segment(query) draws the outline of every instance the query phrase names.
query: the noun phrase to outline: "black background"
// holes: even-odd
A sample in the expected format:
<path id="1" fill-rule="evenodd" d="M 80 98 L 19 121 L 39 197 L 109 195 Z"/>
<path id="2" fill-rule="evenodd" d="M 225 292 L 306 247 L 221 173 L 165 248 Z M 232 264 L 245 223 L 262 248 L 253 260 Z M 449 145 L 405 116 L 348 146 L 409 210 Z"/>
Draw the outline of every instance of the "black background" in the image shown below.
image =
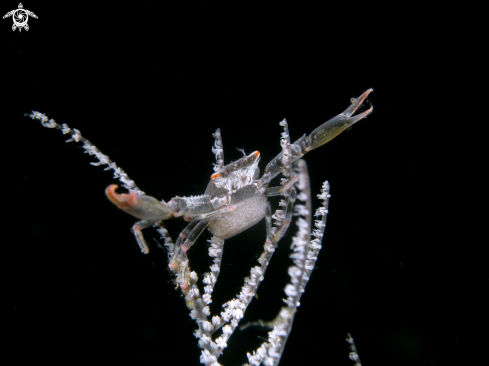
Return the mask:
<path id="1" fill-rule="evenodd" d="M 354 335 L 363 365 L 465 365 L 472 356 L 483 365 L 484 338 L 479 334 L 486 326 L 488 276 L 483 254 L 487 239 L 476 232 L 483 224 L 482 192 L 478 190 L 484 168 L 484 95 L 476 91 L 478 49 L 470 47 L 470 15 L 477 10 L 464 8 L 458 1 L 427 5 L 405 2 L 394 5 L 349 2 L 268 7 L 246 3 L 218 6 L 207 2 L 170 7 L 146 0 L 135 3 L 22 3 L 39 17 L 29 20 L 30 31 L 12 32 L 10 18 L 0 22 L 2 62 L 2 120 L 4 232 L 2 250 L 3 356 L 19 364 L 41 360 L 59 366 L 83 361 L 92 364 L 199 365 L 199 352 L 192 332 L 196 328 L 166 269 L 165 255 L 153 245 L 158 234 L 146 233 L 154 251 L 142 256 L 130 232 L 134 219 L 116 209 L 104 196 L 104 187 L 115 182 L 111 173 L 89 165 L 92 160 L 75 142 L 65 146 L 66 136 L 22 115 L 35 109 L 77 130 L 120 165 L 145 193 L 161 199 L 202 194 L 213 171 L 212 132 L 221 127 L 226 162 L 242 157 L 235 147 L 262 152 L 261 168 L 280 151 L 280 120 L 287 118 L 293 141 L 347 108 L 350 99 L 373 87 L 369 100 L 375 107 L 373 114 L 328 144 L 306 156 L 314 195 L 324 180 L 330 181 L 332 198 L 323 248 L 299 309 L 280 365 L 314 364 L 349 365 L 346 332 Z M 235 296 L 264 241 L 264 222 L 226 242 L 221 281 L 210 310 L 218 312 L 221 304 Z M 289 236 L 283 239 L 264 282 L 243 320 L 272 319 L 281 307 L 292 227 Z M 240 365 L 246 362 L 245 354 L 258 346 L 266 330 L 250 329 L 234 334 L 221 360 L 222 365 Z M 191 253 L 195 268 L 203 273 L 209 265 L 206 242 L 210 235 L 206 232 Z M 185 223 L 175 219 L 168 227 L 174 239 Z M 17 7 L 15 2 L 2 2 L 3 14 Z"/>

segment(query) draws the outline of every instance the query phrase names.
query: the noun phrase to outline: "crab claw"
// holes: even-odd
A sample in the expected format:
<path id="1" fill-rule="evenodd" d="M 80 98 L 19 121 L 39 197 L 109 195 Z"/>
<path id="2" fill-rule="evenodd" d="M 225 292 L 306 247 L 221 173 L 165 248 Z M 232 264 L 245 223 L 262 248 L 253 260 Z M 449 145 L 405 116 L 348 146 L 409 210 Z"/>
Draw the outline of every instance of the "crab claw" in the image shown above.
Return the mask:
<path id="1" fill-rule="evenodd" d="M 118 194 L 115 190 L 119 187 L 113 183 L 106 188 L 105 192 L 109 200 L 120 209 L 124 210 L 128 210 L 132 206 L 140 204 L 140 201 L 135 193 L 131 191 L 129 194 Z"/>
<path id="2" fill-rule="evenodd" d="M 172 217 L 172 210 L 168 207 L 164 201 L 162 203 L 152 196 L 140 195 L 132 191 L 128 194 L 124 193 L 119 195 L 115 190 L 119 187 L 113 183 L 106 188 L 105 192 L 109 200 L 120 209 L 135 217 L 146 220 L 164 220 Z"/>
<path id="3" fill-rule="evenodd" d="M 356 111 L 363 103 L 368 96 L 373 90 L 374 89 L 370 88 L 357 98 L 352 98 L 351 102 L 352 104 L 341 114 L 347 117 L 351 117 Z M 354 122 L 352 124 L 364 118 L 374 111 L 372 105 L 369 109 L 349 119 Z"/>
<path id="4" fill-rule="evenodd" d="M 308 139 L 307 144 L 309 145 L 305 151 L 310 151 L 328 142 L 352 125 L 362 119 L 368 116 L 373 110 L 372 105 L 368 110 L 353 116 L 357 109 L 361 106 L 373 89 L 369 89 L 357 98 L 351 98 L 351 105 L 342 113 L 324 123 L 313 131 L 311 133 L 306 139 Z"/>

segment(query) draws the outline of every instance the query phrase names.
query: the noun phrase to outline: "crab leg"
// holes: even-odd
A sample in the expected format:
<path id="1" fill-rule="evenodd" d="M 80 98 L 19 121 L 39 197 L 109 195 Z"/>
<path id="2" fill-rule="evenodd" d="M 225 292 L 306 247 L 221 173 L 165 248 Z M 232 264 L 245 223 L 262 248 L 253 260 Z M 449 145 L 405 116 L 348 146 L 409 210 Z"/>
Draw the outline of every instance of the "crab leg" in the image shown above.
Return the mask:
<path id="1" fill-rule="evenodd" d="M 284 186 L 280 186 L 272 187 L 267 188 L 266 193 L 267 197 L 277 196 L 282 195 L 289 189 L 298 181 L 299 177 L 298 174 L 291 179 Z"/>
<path id="2" fill-rule="evenodd" d="M 292 214 L 296 196 L 296 192 L 295 188 L 291 188 L 289 194 L 286 199 L 285 204 L 285 208 L 283 216 L 281 219 L 280 224 L 277 228 L 277 230 L 272 241 L 277 243 L 283 236 L 286 232 L 289 226 L 292 221 Z"/>
<path id="3" fill-rule="evenodd" d="M 133 233 L 139 246 L 142 253 L 147 254 L 149 253 L 149 248 L 147 244 L 141 231 L 146 228 L 154 224 L 156 222 L 153 220 L 141 220 L 134 224 L 131 230 Z"/>
<path id="4" fill-rule="evenodd" d="M 188 258 L 186 253 L 202 233 L 209 223 L 206 221 L 194 221 L 189 223 L 179 236 L 175 244 L 172 257 L 169 264 L 169 268 L 176 274 L 177 282 L 180 286 L 183 292 L 187 293 L 190 285 L 190 281 L 189 277 L 190 271 L 188 264 Z"/>
<path id="5" fill-rule="evenodd" d="M 272 215 L 269 201 L 265 217 L 266 231 L 266 241 L 264 245 L 264 251 L 258 260 L 261 265 L 261 268 L 264 274 L 268 267 L 271 257 L 277 246 L 280 240 L 286 232 L 292 220 L 293 209 L 296 197 L 296 190 L 293 186 L 288 189 L 284 198 L 286 199 L 279 204 L 285 209 L 281 210 L 277 209 L 276 212 Z M 275 219 L 275 228 L 273 227 L 272 218 Z M 298 180 L 294 179 L 292 180 L 295 182 Z M 276 189 L 280 187 L 272 187 Z"/>
<path id="6" fill-rule="evenodd" d="M 188 221 L 203 220 L 209 221 L 215 219 L 220 216 L 221 216 L 226 213 L 234 211 L 236 209 L 236 205 L 229 205 L 219 209 L 203 213 L 197 214 L 185 214 L 184 216 L 184 220 Z"/>
<path id="7" fill-rule="evenodd" d="M 352 104 L 343 112 L 329 120 L 311 132 L 309 136 L 304 135 L 291 145 L 291 162 L 295 161 L 308 152 L 330 141 L 353 124 L 366 117 L 373 111 L 373 106 L 367 110 L 354 116 L 353 115 L 362 104 L 373 89 L 369 89 L 356 99 L 352 99 Z M 264 175 L 270 180 L 279 174 L 282 170 L 286 168 L 283 164 L 282 159 L 282 151 L 265 167 Z"/>

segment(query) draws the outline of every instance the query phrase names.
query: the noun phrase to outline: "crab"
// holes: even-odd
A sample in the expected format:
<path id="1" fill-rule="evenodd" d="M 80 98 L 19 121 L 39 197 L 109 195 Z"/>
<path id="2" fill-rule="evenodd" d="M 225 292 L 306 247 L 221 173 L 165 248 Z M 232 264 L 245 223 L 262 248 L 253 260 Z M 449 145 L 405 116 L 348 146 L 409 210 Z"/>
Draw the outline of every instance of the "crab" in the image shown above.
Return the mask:
<path id="1" fill-rule="evenodd" d="M 307 167 L 302 157 L 308 152 L 325 144 L 358 121 L 366 117 L 373 111 L 373 107 L 355 115 L 373 89 L 369 89 L 360 96 L 351 100 L 351 105 L 344 111 L 291 144 L 289 139 L 288 126 L 285 118 L 280 124 L 284 130 L 281 141 L 282 151 L 267 164 L 261 177 L 259 168 L 260 154 L 257 150 L 237 160 L 224 166 L 223 148 L 220 130 L 214 132 L 215 143 L 212 150 L 217 161 L 204 194 L 200 196 L 182 197 L 177 196 L 166 202 L 147 195 L 136 186 L 126 173 L 81 135 L 80 131 L 58 123 L 39 112 L 31 111 L 30 118 L 41 121 L 44 127 L 60 129 L 63 133 L 71 135 L 70 141 L 82 142 L 85 152 L 99 159 L 91 165 L 106 165 L 114 171 L 114 177 L 119 179 L 129 193 L 117 193 L 118 185 L 112 184 L 106 188 L 106 196 L 117 207 L 140 220 L 133 225 L 132 230 L 142 253 L 150 253 L 143 234 L 143 229 L 154 226 L 163 237 L 168 254 L 169 268 L 175 276 L 175 284 L 181 289 L 192 317 L 199 327 L 193 334 L 199 339 L 198 345 L 202 350 L 200 361 L 207 366 L 219 366 L 218 360 L 251 301 L 255 296 L 279 241 L 287 231 L 294 213 L 297 217 L 298 231 L 291 244 L 293 265 L 287 269 L 291 282 L 283 289 L 288 298 L 283 300 L 286 305 L 272 322 L 258 322 L 262 326 L 274 327 L 267 340 L 253 354 L 247 353 L 249 365 L 277 365 L 292 325 L 295 312 L 315 264 L 318 255 L 325 226 L 329 193 L 329 184 L 325 182 L 319 197 L 324 203 L 316 212 L 315 230 L 311 230 L 311 207 Z M 236 297 L 222 305 L 224 311 L 210 319 L 209 305 L 212 301 L 212 295 L 220 270 L 224 241 L 242 232 L 256 224 L 264 218 L 266 225 L 266 236 L 263 253 L 258 259 L 259 266 L 251 268 L 249 277 L 245 278 L 241 291 Z M 214 259 L 209 271 L 203 276 L 204 294 L 200 294 L 197 273 L 190 270 L 187 252 L 207 227 L 213 235 L 208 255 Z M 165 226 L 164 220 L 181 217 L 188 223 L 174 244 Z M 272 215 L 268 197 L 281 196 L 280 208 Z M 270 186 L 271 181 L 280 174 L 284 176 L 279 186 Z M 215 332 L 222 328 L 222 333 L 216 336 Z M 296 199 L 305 204 L 295 204 Z"/>
<path id="2" fill-rule="evenodd" d="M 106 194 L 109 200 L 120 209 L 141 220 L 134 224 L 132 231 L 142 252 L 146 254 L 150 252 L 141 230 L 154 225 L 161 226 L 163 220 L 180 217 L 189 223 L 179 236 L 170 259 L 169 268 L 177 274 L 177 281 L 185 293 L 189 287 L 189 274 L 186 253 L 206 228 L 220 241 L 228 239 L 246 230 L 265 218 L 267 231 L 267 243 L 276 244 L 285 233 L 291 221 L 292 211 L 296 193 L 294 186 L 300 177 L 291 173 L 291 166 L 308 152 L 325 144 L 358 121 L 366 117 L 373 111 L 373 106 L 359 114 L 353 115 L 373 90 L 369 89 L 356 99 L 352 98 L 350 106 L 343 112 L 319 126 L 308 135 L 304 135 L 292 144 L 288 144 L 288 135 L 287 124 L 285 120 L 280 123 L 284 128 L 282 144 L 283 151 L 268 163 L 261 178 L 258 165 L 260 158 L 259 150 L 245 156 L 234 162 L 224 165 L 221 135 L 219 128 L 213 135 L 216 140 L 213 151 L 216 155 L 215 173 L 211 175 L 210 180 L 203 195 L 190 197 L 181 197 L 177 196 L 166 202 L 144 194 L 139 194 L 132 190 L 128 193 L 116 193 L 118 186 L 113 184 L 106 187 Z M 279 221 L 278 227 L 272 227 L 272 214 L 267 197 L 280 195 L 286 199 L 280 204 L 285 208 L 273 217 Z M 281 173 L 285 175 L 281 186 L 269 187 L 271 180 Z"/>

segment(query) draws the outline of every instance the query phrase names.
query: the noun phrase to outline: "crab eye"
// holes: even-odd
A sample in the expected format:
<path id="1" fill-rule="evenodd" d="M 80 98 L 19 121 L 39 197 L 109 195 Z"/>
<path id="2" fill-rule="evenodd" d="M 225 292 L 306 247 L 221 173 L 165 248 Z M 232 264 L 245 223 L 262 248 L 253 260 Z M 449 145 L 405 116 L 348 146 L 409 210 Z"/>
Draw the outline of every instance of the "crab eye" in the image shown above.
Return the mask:
<path id="1" fill-rule="evenodd" d="M 213 180 L 222 176 L 218 173 L 216 173 L 210 176 L 211 180 Z"/>

